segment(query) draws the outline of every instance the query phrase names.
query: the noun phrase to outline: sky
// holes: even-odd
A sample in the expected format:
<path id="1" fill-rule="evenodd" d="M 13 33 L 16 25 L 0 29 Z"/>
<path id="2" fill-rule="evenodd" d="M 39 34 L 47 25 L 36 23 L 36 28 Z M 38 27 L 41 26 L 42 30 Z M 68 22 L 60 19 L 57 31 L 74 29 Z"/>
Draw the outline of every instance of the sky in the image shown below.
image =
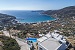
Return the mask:
<path id="1" fill-rule="evenodd" d="M 54 10 L 63 8 L 69 6 L 75 6 L 75 0 L 0 0 L 0 10 Z"/>

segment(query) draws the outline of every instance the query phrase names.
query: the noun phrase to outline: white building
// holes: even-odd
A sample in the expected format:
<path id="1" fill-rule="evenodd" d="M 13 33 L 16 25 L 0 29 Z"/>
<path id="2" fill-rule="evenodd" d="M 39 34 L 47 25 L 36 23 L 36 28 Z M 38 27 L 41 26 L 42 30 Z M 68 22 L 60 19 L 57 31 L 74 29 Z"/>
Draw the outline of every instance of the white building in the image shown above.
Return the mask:
<path id="1" fill-rule="evenodd" d="M 66 40 L 63 36 L 53 32 L 54 33 L 49 33 L 42 37 L 38 39 L 38 50 L 64 50 L 68 47 L 69 43 L 66 44 L 67 41 Z"/>

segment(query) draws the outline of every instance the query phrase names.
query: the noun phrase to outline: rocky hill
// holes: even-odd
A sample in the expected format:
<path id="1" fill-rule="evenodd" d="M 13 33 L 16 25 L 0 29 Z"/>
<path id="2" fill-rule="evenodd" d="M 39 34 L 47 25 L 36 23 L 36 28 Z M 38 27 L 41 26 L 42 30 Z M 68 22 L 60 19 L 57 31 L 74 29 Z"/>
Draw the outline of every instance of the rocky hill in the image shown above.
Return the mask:
<path id="1" fill-rule="evenodd" d="M 54 17 L 62 18 L 65 17 L 63 18 L 70 17 L 75 17 L 75 6 L 68 6 L 70 7 L 66 7 L 62 9 L 56 10 L 49 10 L 44 12 L 44 14 L 46 14 L 50 15 Z"/>
<path id="2" fill-rule="evenodd" d="M 59 18 L 57 20 L 52 22 L 52 27 L 53 25 L 52 29 L 55 28 L 53 29 L 57 29 L 63 32 L 63 34 L 71 36 L 69 35 L 75 35 L 75 6 L 68 6 L 70 7 L 66 7 L 58 10 L 49 10 L 42 13 L 45 14 L 46 14 L 51 16 L 55 18 Z M 60 25 L 60 26 L 59 27 L 59 25 Z"/>
<path id="3" fill-rule="evenodd" d="M 12 25 L 15 21 L 16 17 L 9 15 L 0 13 L 0 28 L 6 26 Z"/>

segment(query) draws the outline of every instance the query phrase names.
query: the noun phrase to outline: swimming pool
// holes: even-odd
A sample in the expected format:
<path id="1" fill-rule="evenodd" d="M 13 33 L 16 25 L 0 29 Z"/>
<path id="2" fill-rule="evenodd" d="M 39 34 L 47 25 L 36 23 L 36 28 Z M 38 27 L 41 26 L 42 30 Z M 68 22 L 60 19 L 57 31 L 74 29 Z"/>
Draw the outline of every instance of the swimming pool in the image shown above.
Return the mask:
<path id="1" fill-rule="evenodd" d="M 37 38 L 27 38 L 26 40 L 28 41 L 37 42 Z"/>

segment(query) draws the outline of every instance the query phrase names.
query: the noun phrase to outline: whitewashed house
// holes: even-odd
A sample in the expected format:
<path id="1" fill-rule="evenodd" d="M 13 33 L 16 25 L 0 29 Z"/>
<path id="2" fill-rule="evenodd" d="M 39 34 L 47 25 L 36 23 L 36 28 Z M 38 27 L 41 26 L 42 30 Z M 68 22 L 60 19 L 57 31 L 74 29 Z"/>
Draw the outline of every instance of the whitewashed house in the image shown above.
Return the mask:
<path id="1" fill-rule="evenodd" d="M 53 33 L 49 33 L 42 37 L 36 40 L 38 40 L 38 50 L 65 50 L 68 46 L 69 44 L 63 36 L 58 34 L 54 32 Z"/>

